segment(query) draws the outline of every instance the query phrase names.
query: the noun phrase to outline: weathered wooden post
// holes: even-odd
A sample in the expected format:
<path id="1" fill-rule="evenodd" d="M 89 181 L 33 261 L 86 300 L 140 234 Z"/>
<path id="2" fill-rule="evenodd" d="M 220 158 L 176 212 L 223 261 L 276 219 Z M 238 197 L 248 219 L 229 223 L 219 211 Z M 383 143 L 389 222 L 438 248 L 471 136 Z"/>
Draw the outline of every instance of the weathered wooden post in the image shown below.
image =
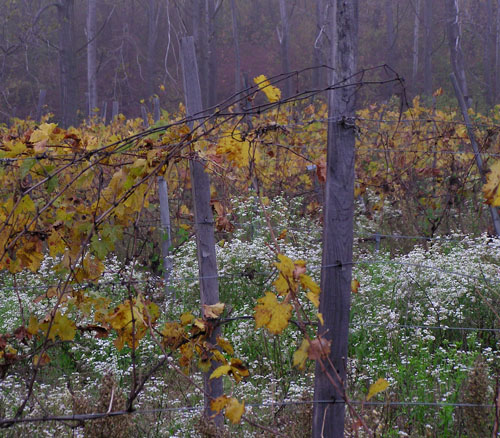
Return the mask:
<path id="1" fill-rule="evenodd" d="M 37 106 L 35 120 L 39 123 L 41 119 L 43 110 L 44 102 L 45 104 L 46 91 L 45 89 L 41 89 L 39 93 L 39 97 Z"/>
<path id="2" fill-rule="evenodd" d="M 160 106 L 160 102 L 158 97 L 154 97 L 153 102 L 153 118 L 155 123 L 159 121 L 161 116 Z"/>
<path id="3" fill-rule="evenodd" d="M 170 276 L 173 269 L 173 261 L 170 255 L 170 248 L 172 244 L 171 237 L 171 227 L 169 207 L 168 189 L 168 185 L 163 176 L 158 176 L 157 180 L 159 201 L 160 205 L 160 218 L 161 224 L 160 231 L 162 258 L 163 275 L 165 295 L 171 299 L 172 306 L 176 298 L 175 294 L 171 293 L 169 286 Z M 149 121 L 147 111 L 145 105 L 141 104 L 141 113 L 143 120 L 144 129 L 149 129 Z M 158 100 L 158 109 L 159 107 L 159 99 L 155 97 L 155 101 Z"/>
<path id="4" fill-rule="evenodd" d="M 199 279 L 202 309 L 203 313 L 203 305 L 211 305 L 219 302 L 219 293 L 215 246 L 214 223 L 212 208 L 210 204 L 210 179 L 204 169 L 204 165 L 200 159 L 195 157 L 190 160 L 190 169 L 194 208 L 195 224 L 199 272 Z M 201 115 L 203 110 L 200 84 L 193 36 L 181 38 L 181 59 L 186 108 L 187 116 Z M 205 414 L 209 416 L 214 414 L 209 405 L 211 399 L 218 397 L 223 394 L 222 378 L 209 379 L 210 374 L 217 366 L 217 362 L 212 362 L 211 370 L 204 374 L 205 406 Z M 216 327 L 207 341 L 216 346 L 216 339 L 220 332 L 220 327 Z M 223 417 L 217 414 L 215 421 L 218 426 L 222 425 Z M 196 122 L 190 122 L 191 130 Z"/>
<path id="5" fill-rule="evenodd" d="M 331 83 L 343 86 L 329 92 L 329 101 L 326 182 L 324 209 L 323 254 L 322 262 L 320 303 L 319 312 L 323 314 L 324 324 L 319 326 L 318 335 L 332 342 L 328 359 L 321 359 L 316 362 L 314 396 L 313 421 L 313 438 L 340 438 L 344 436 L 345 399 L 344 392 L 348 346 L 348 337 L 350 306 L 353 236 L 355 133 L 355 85 L 349 86 L 356 69 L 358 0 L 329 0 L 333 9 L 332 32 L 332 54 L 333 70 Z"/>
<path id="6" fill-rule="evenodd" d="M 100 116 L 103 123 L 104 124 L 106 124 L 107 114 L 107 101 L 104 101 L 102 107 L 101 111 L 101 115 Z"/>
<path id="7" fill-rule="evenodd" d="M 119 105 L 118 101 L 113 101 L 112 104 L 112 120 L 113 122 L 118 115 L 119 113 Z"/>
<path id="8" fill-rule="evenodd" d="M 169 289 L 170 276 L 173 268 L 173 262 L 170 256 L 171 238 L 171 227 L 169 209 L 168 186 L 166 181 L 163 176 L 159 176 L 157 180 L 160 205 L 161 229 L 161 245 L 163 265 L 163 277 L 165 285 L 165 293 L 168 298 L 171 295 L 172 303 L 176 298 Z"/>
<path id="9" fill-rule="evenodd" d="M 145 129 L 149 128 L 149 121 L 148 114 L 146 108 L 144 104 L 141 104 L 140 111 L 141 109 L 141 115 L 143 119 L 143 125 Z"/>

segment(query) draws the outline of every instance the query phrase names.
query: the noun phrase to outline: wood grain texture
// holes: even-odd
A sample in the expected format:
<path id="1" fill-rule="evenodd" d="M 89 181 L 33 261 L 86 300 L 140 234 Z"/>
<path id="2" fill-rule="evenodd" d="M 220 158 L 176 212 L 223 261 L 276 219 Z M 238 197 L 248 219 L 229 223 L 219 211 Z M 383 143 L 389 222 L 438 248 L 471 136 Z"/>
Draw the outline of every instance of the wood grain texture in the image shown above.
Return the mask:
<path id="1" fill-rule="evenodd" d="M 215 248 L 214 222 L 212 208 L 210 204 L 211 197 L 210 192 L 210 180 L 201 160 L 194 156 L 190 161 L 190 168 L 193 198 L 198 262 L 199 266 L 201 306 L 214 304 L 219 301 L 219 290 Z M 202 97 L 200 85 L 193 37 L 186 37 L 181 39 L 181 57 L 186 108 L 188 117 L 202 113 Z M 210 374 L 219 364 L 213 361 L 211 370 L 204 374 L 205 410 L 207 417 L 215 414 L 209 407 L 210 400 L 223 394 L 223 383 L 221 378 L 215 379 L 209 379 Z M 213 330 L 211 336 L 206 340 L 216 346 L 216 337 L 220 335 L 220 326 Z M 219 415 L 215 417 L 216 425 L 221 426 L 223 422 L 223 417 Z M 193 128 L 194 123 L 191 122 L 189 127 Z"/>
<path id="2" fill-rule="evenodd" d="M 334 10 L 334 22 L 331 34 L 336 36 L 337 43 L 332 46 L 332 58 L 335 62 L 335 70 L 331 83 L 345 86 L 329 93 L 329 115 L 327 149 L 327 176 L 324 206 L 323 263 L 321 282 L 320 310 L 324 319 L 324 325 L 319 327 L 318 334 L 331 341 L 330 359 L 316 364 L 314 400 L 332 400 L 332 404 L 320 403 L 314 404 L 313 417 L 313 438 L 339 438 L 344 436 L 344 421 L 345 407 L 343 393 L 343 384 L 345 380 L 347 355 L 351 289 L 353 233 L 355 134 L 354 118 L 355 102 L 355 86 L 351 85 L 356 68 L 357 36 L 357 1 L 331 0 L 331 6 Z M 331 377 L 335 380 L 336 386 L 332 384 Z"/>

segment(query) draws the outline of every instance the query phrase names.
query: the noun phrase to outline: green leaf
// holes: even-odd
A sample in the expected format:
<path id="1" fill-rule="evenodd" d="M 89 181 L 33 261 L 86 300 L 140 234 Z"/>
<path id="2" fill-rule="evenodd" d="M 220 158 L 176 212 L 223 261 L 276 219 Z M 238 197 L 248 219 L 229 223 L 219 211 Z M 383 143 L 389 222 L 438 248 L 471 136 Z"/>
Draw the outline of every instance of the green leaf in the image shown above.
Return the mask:
<path id="1" fill-rule="evenodd" d="M 36 163 L 38 159 L 32 158 L 28 158 L 24 160 L 23 160 L 20 166 L 20 174 L 21 178 L 25 178 L 31 169 Z"/>
<path id="2" fill-rule="evenodd" d="M 53 192 L 57 187 L 59 185 L 59 181 L 57 176 L 52 176 L 54 177 L 49 178 L 46 183 L 46 189 L 49 194 Z"/>
<path id="3" fill-rule="evenodd" d="M 93 235 L 91 239 L 91 248 L 95 255 L 101 260 L 105 259 L 109 251 L 108 245 L 106 241 L 102 239 L 97 235 Z"/>

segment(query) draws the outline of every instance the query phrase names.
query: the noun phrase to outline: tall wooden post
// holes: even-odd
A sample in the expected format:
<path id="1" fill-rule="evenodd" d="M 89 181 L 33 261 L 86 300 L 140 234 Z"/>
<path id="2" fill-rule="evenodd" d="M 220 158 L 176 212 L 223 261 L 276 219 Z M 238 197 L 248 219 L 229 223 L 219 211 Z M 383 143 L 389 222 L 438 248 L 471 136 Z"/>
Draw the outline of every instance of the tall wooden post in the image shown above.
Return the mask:
<path id="1" fill-rule="evenodd" d="M 107 120 L 107 101 L 104 101 L 101 110 L 101 116 L 100 116 L 102 120 L 103 124 L 106 124 Z"/>
<path id="2" fill-rule="evenodd" d="M 329 0 L 333 9 L 332 32 L 333 37 L 332 56 L 334 71 L 332 75 L 332 84 L 342 84 L 343 88 L 329 91 L 329 104 L 327 156 L 327 175 L 324 208 L 323 255 L 322 263 L 320 308 L 325 324 L 318 327 L 318 335 L 331 341 L 331 350 L 328 360 L 324 359 L 316 363 L 314 395 L 315 404 L 313 410 L 313 438 L 340 438 L 344 436 L 344 420 L 345 410 L 344 387 L 348 347 L 348 336 L 350 305 L 353 234 L 355 135 L 355 86 L 349 86 L 349 82 L 342 82 L 354 74 L 356 69 L 358 0 Z M 332 377 L 336 385 L 332 384 Z"/>
<path id="3" fill-rule="evenodd" d="M 153 102 L 153 118 L 155 123 L 159 121 L 161 116 L 160 102 L 158 97 L 154 97 Z"/>
<path id="4" fill-rule="evenodd" d="M 143 119 L 143 125 L 145 129 L 148 129 L 149 127 L 149 123 L 148 114 L 146 108 L 144 104 L 142 104 L 140 108 L 141 112 L 141 115 Z"/>
<path id="5" fill-rule="evenodd" d="M 113 101 L 112 104 L 112 120 L 113 122 L 118 115 L 119 113 L 119 105 L 118 101 Z"/>
<path id="6" fill-rule="evenodd" d="M 46 91 L 45 89 L 41 89 L 39 93 L 39 97 L 37 106 L 36 111 L 35 120 L 39 123 L 41 119 L 43 110 L 44 102 L 45 104 Z"/>
<path id="7" fill-rule="evenodd" d="M 165 292 L 167 296 L 173 300 L 175 300 L 175 295 L 172 295 L 169 286 L 170 277 L 173 267 L 173 262 L 170 256 L 171 238 L 171 227 L 169 209 L 168 186 L 166 181 L 163 176 L 158 176 L 158 188 L 160 205 L 161 225 L 161 245 L 163 264 L 163 277 L 165 285 Z"/>
<path id="8" fill-rule="evenodd" d="M 190 159 L 190 170 L 194 207 L 195 225 L 199 270 L 201 302 L 202 306 L 216 304 L 219 300 L 218 276 L 217 269 L 215 247 L 214 222 L 212 208 L 210 204 L 210 180 L 201 160 L 196 158 Z M 193 37 L 183 37 L 181 41 L 181 58 L 186 108 L 187 116 L 199 115 L 202 113 L 202 98 Z M 213 361 L 211 370 L 204 374 L 205 406 L 205 413 L 209 416 L 215 414 L 209 407 L 210 400 L 223 394 L 222 379 L 209 379 L 211 372 L 219 365 Z M 220 334 L 220 328 L 216 327 L 207 341 L 216 346 L 216 339 Z M 221 425 L 223 420 L 222 416 L 218 415 L 215 419 L 217 425 Z M 191 121 L 191 128 L 195 125 Z"/>

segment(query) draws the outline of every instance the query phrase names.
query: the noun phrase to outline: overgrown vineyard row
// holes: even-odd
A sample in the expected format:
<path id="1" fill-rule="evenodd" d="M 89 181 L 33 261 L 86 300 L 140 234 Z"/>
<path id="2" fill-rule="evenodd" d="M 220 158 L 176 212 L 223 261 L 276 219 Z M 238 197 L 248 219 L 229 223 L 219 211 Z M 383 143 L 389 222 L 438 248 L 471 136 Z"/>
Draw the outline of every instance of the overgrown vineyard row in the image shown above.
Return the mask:
<path id="1" fill-rule="evenodd" d="M 118 117 L 108 126 L 95 119 L 80 127 L 63 130 L 46 118 L 38 125 L 31 121 L 16 120 L 10 127 L 1 127 L 0 164 L 0 268 L 5 273 L 3 283 L 18 302 L 0 320 L 0 368 L 3 379 L 25 379 L 28 383 L 9 404 L 0 403 L 1 418 L 12 419 L 37 410 L 32 403 L 47 381 L 70 376 L 80 366 L 74 346 L 98 344 L 111 339 L 116 350 L 108 354 L 129 364 L 129 384 L 121 383 L 126 392 L 110 402 L 101 390 L 101 410 L 132 410 L 146 400 L 157 375 L 151 371 L 158 364 L 185 374 L 192 385 L 199 385 L 198 372 L 209 369 L 212 358 L 222 364 L 212 375 L 228 377 L 227 394 L 211 404 L 235 424 L 248 417 L 239 384 L 246 385 L 252 370 L 244 337 L 234 336 L 236 323 L 252 332 L 247 320 L 231 321 L 233 313 L 254 316 L 254 325 L 291 341 L 290 361 L 300 370 L 310 370 L 310 362 L 323 356 L 330 346 L 310 329 L 323 318 L 315 310 L 318 306 L 317 266 L 321 261 L 312 252 L 293 250 L 315 234 L 320 237 L 322 189 L 325 178 L 326 106 L 320 101 L 277 106 L 258 115 L 240 117 L 235 113 L 201 120 L 192 132 L 186 125 L 181 107 L 178 114 L 164 113 L 153 129 L 143 133 L 143 120 Z M 421 106 L 417 97 L 411 109 L 401 113 L 390 105 L 359 110 L 357 124 L 356 186 L 358 235 L 363 238 L 374 234 L 432 236 L 457 232 L 478 234 L 488 225 L 482 189 L 468 143 L 467 131 L 455 112 Z M 212 203 L 220 250 L 259 241 L 259 233 L 269 233 L 258 250 L 266 253 L 256 266 L 236 264 L 235 274 L 253 281 L 256 292 L 247 290 L 249 301 L 228 292 L 218 305 L 207 306 L 198 317 L 191 278 L 198 274 L 190 264 L 193 222 L 188 157 L 203 160 L 211 176 Z M 168 184 L 174 233 L 174 259 L 184 260 L 173 274 L 173 285 L 181 302 L 171 311 L 155 274 L 160 270 L 158 252 L 163 238 L 158 223 L 157 176 L 163 175 Z M 366 379 L 354 371 L 352 396 L 369 399 L 398 382 L 385 358 L 380 363 L 381 375 L 373 365 Z M 500 114 L 497 110 L 490 117 L 472 114 L 485 158 L 500 153 L 498 138 Z M 355 296 L 371 289 L 375 272 L 360 271 L 352 289 Z M 217 347 L 204 342 L 215 324 L 224 324 L 227 335 L 218 338 Z M 493 171 L 486 193 L 490 202 L 497 201 L 498 171 Z M 42 269 L 48 278 L 30 291 L 25 279 Z M 108 265 L 116 255 L 127 267 L 110 276 Z M 72 413 L 86 413 L 77 393 L 72 392 Z M 279 100 L 279 90 L 269 87 L 262 89 L 271 103 Z M 487 338 L 481 346 L 498 355 L 498 341 Z M 498 327 L 498 320 L 481 307 L 487 327 Z M 113 426 L 131 430 L 131 420 L 109 419 Z M 368 314 L 380 312 L 364 297 L 358 299 Z M 307 218 L 306 222 L 293 222 L 296 213 Z M 375 361 L 375 345 L 365 346 Z M 116 385 L 113 375 L 101 387 Z M 294 203 L 295 213 L 286 213 L 288 203 Z M 119 294 L 108 284 L 121 283 Z M 354 340 L 361 334 L 359 325 L 353 333 Z M 281 195 L 286 199 L 282 205 L 275 204 Z M 377 383 L 368 390 L 366 380 Z M 484 305 L 495 305 L 487 296 Z M 361 427 L 354 418 L 352 429 Z M 138 273 L 145 264 L 147 273 Z"/>

